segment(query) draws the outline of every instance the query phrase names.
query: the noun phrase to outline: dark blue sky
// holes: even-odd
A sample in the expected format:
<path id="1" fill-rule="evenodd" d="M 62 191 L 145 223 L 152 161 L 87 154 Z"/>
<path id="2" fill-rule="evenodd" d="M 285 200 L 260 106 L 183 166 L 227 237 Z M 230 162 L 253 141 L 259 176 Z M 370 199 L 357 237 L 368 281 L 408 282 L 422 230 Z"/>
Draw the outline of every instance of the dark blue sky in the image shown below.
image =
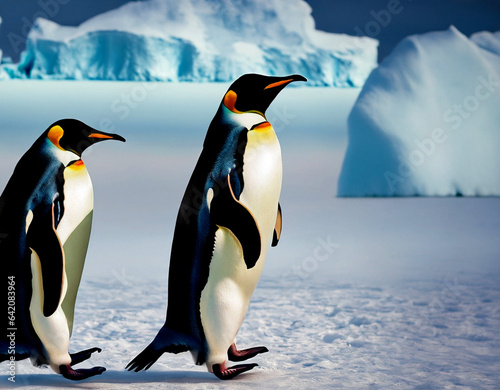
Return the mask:
<path id="1" fill-rule="evenodd" d="M 384 58 L 402 38 L 408 35 L 446 29 L 452 24 L 467 35 L 480 30 L 500 31 L 500 0 L 306 0 L 312 6 L 317 28 L 325 31 L 355 35 L 368 35 L 380 40 L 379 59 Z M 24 38 L 33 20 L 37 15 L 46 17 L 58 23 L 66 25 L 78 25 L 92 16 L 117 7 L 127 2 L 118 0 L 0 0 L 0 15 L 3 20 L 0 30 L 0 48 L 4 51 L 4 55 L 13 57 L 17 62 L 20 51 L 24 49 Z"/>

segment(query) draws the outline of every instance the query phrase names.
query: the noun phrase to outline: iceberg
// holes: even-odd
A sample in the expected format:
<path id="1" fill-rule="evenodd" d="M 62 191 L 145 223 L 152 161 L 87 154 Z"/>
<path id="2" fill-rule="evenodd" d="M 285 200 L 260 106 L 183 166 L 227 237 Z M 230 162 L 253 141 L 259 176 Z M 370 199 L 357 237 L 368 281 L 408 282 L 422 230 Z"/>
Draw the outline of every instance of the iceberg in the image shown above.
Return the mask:
<path id="1" fill-rule="evenodd" d="M 338 196 L 353 196 L 500 196 L 500 33 L 482 32 L 468 38 L 452 26 L 448 30 L 409 37 L 400 42 L 393 51 L 369 76 L 348 118 L 348 146 L 338 183 Z"/>
<path id="2" fill-rule="evenodd" d="M 478 45 L 478 46 L 495 54 L 500 55 L 500 31 L 493 33 L 486 31 L 476 33 L 471 35 L 471 40 Z"/>
<path id="3" fill-rule="evenodd" d="M 311 7 L 303 0 L 242 0 L 230 1 L 208 0 L 150 0 L 130 3 L 96 16 L 76 27 L 64 26 L 42 18 L 36 20 L 28 36 L 26 49 L 16 69 L 9 67 L 9 73 L 12 78 L 46 79 L 168 81 L 229 82 L 245 73 L 260 73 L 275 75 L 299 73 L 308 78 L 310 85 L 345 87 L 361 87 L 377 62 L 378 41 L 371 38 L 328 33 L 316 30 Z"/>
<path id="4" fill-rule="evenodd" d="M 0 64 L 2 61 L 2 53 L 3 53 L 1 49 L 0 50 Z M 1 28 L 2 20 L 1 15 L 0 17 L 0 26 Z"/>
<path id="5" fill-rule="evenodd" d="M 2 64 L 1 66 L 3 59 L 2 57 L 3 53 L 3 52 L 0 48 L 0 80 L 4 80 L 9 79 L 9 77 L 3 68 Z M 2 20 L 1 15 L 0 17 L 0 26 L 1 28 Z"/>

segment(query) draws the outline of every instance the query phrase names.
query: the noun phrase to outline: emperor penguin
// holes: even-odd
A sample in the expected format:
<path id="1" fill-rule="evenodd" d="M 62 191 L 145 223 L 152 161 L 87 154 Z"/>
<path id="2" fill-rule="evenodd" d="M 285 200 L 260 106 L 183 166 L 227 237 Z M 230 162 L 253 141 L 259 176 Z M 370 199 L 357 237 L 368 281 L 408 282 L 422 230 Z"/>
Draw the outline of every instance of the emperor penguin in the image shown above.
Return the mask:
<path id="1" fill-rule="evenodd" d="M 95 367 L 88 369 L 74 369 L 71 367 L 87 359 L 95 352 L 101 352 L 100 348 L 93 348 L 74 354 L 69 354 L 69 339 L 72 332 L 75 302 L 86 255 L 90 235 L 93 210 L 93 188 L 88 172 L 81 158 L 82 153 L 93 144 L 106 140 L 126 141 L 120 136 L 99 131 L 75 119 L 63 119 L 52 124 L 35 142 L 19 161 L 0 198 L 0 268 L 2 291 L 9 300 L 4 300 L 3 328 L 0 338 L 0 361 L 30 359 L 34 366 L 50 365 L 52 370 L 70 380 L 81 380 L 105 372 L 105 367 Z"/>
<path id="2" fill-rule="evenodd" d="M 190 350 L 196 364 L 203 364 L 220 379 L 230 379 L 257 366 L 257 364 L 240 364 L 229 368 L 228 361 L 244 361 L 268 350 L 264 346 L 241 350 L 236 349 L 235 339 L 246 314 L 252 294 L 262 272 L 268 247 L 277 245 L 281 232 L 281 209 L 279 203 L 282 179 L 281 149 L 276 134 L 265 115 L 266 110 L 281 90 L 293 81 L 307 81 L 304 77 L 297 75 L 274 77 L 255 74 L 246 74 L 237 79 L 228 89 L 208 129 L 201 154 L 188 184 L 179 209 L 174 232 L 169 269 L 168 288 L 168 305 L 165 323 L 149 346 L 127 365 L 128 370 L 139 371 L 151 367 L 164 352 L 177 353 Z"/>

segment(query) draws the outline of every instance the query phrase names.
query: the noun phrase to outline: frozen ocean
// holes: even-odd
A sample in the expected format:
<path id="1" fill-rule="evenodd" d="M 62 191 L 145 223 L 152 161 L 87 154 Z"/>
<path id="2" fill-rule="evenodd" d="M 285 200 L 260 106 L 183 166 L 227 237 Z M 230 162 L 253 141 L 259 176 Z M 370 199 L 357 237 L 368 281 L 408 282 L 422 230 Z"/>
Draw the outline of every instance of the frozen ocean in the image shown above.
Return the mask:
<path id="1" fill-rule="evenodd" d="M 98 144 L 83 155 L 94 185 L 95 201 L 93 230 L 78 299 L 70 351 L 76 351 L 96 346 L 104 350 L 80 367 L 106 366 L 107 372 L 80 383 L 72 383 L 48 369 L 35 368 L 26 360 L 17 363 L 16 384 L 7 381 L 7 364 L 1 363 L 1 388 L 49 389 L 70 388 L 93 389 L 192 389 L 246 388 L 279 389 L 496 389 L 500 388 L 500 199 L 495 197 L 337 198 L 337 184 L 347 144 L 347 118 L 360 90 L 327 88 L 287 88 L 275 100 L 266 114 L 281 142 L 284 172 L 281 202 L 283 213 L 283 232 L 279 245 L 269 250 L 265 269 L 238 337 L 239 348 L 266 345 L 270 352 L 252 359 L 259 367 L 228 382 L 221 382 L 203 367 L 194 366 L 190 354 L 164 354 L 149 371 L 137 373 L 124 371 L 127 363 L 150 342 L 164 321 L 167 298 L 167 280 L 170 248 L 177 210 L 186 185 L 201 150 L 205 132 L 229 84 L 11 80 L 0 83 L 0 186 L 2 191 L 20 157 L 52 122 L 65 117 L 77 118 L 94 127 L 123 135 L 128 142 Z"/>

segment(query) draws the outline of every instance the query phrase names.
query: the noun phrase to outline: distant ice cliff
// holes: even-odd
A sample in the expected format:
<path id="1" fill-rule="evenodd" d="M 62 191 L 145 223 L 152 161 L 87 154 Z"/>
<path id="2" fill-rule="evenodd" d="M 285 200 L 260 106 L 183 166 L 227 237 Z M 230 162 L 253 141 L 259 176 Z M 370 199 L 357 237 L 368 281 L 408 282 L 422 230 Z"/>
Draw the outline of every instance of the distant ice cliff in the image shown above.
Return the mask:
<path id="1" fill-rule="evenodd" d="M 121 7 L 93 17 L 77 27 L 62 26 L 42 18 L 37 19 L 28 36 L 27 46 L 19 64 L 3 66 L 10 78 L 166 81 L 195 81 L 200 82 L 231 81 L 245 73 L 261 73 L 271 75 L 299 73 L 308 78 L 309 84 L 341 87 L 362 86 L 372 69 L 376 66 L 378 41 L 370 38 L 327 33 L 316 30 L 310 7 L 304 0 L 239 0 L 231 1 L 209 0 L 150 0 L 127 3 Z"/>

